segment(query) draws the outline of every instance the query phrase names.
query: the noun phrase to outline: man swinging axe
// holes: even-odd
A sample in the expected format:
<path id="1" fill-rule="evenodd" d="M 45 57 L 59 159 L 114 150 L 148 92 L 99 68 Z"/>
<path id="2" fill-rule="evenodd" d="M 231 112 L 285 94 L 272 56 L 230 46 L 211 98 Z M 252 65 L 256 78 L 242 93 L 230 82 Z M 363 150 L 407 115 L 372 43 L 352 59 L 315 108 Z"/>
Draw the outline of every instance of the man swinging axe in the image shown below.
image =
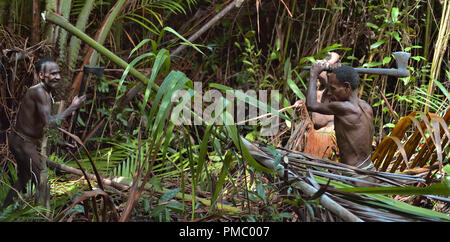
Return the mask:
<path id="1" fill-rule="evenodd" d="M 366 102 L 357 96 L 357 90 L 360 84 L 360 79 L 358 73 L 389 75 L 400 77 L 408 76 L 407 62 L 409 58 L 409 53 L 401 52 L 392 53 L 397 60 L 397 69 L 373 68 L 355 68 L 342 65 L 339 63 L 332 64 L 325 62 L 318 62 L 309 67 L 310 71 L 310 79 L 307 92 L 306 106 L 309 111 L 334 116 L 334 126 L 339 154 L 339 159 L 341 163 L 353 166 L 363 170 L 376 171 L 371 160 L 372 147 L 371 146 L 374 132 L 372 107 Z M 323 103 L 317 101 L 317 80 L 319 76 L 324 71 L 329 71 L 327 74 L 327 95 L 330 101 Z M 376 182 L 373 178 L 362 176 L 356 176 L 369 182 Z M 356 182 L 355 186 L 364 186 L 368 184 Z"/>

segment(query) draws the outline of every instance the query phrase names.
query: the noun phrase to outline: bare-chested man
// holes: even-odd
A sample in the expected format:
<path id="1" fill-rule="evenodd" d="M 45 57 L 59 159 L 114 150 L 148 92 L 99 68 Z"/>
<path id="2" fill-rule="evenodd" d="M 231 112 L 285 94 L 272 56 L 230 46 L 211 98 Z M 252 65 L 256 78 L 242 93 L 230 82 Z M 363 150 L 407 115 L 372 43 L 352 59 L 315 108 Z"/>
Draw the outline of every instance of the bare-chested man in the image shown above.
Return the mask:
<path id="1" fill-rule="evenodd" d="M 359 86 L 359 75 L 352 67 L 342 66 L 339 64 L 330 65 L 327 63 L 317 63 L 312 65 L 310 72 L 310 80 L 307 92 L 307 99 L 306 104 L 309 111 L 316 112 L 328 115 L 334 115 L 334 125 L 339 153 L 340 162 L 363 169 L 371 170 L 375 170 L 370 159 L 372 148 L 371 146 L 373 137 L 373 111 L 369 104 L 358 98 L 356 90 Z M 328 73 L 327 94 L 330 100 L 328 103 L 321 103 L 317 101 L 316 91 L 318 74 L 325 70 L 327 65 L 334 71 Z"/>
<path id="2" fill-rule="evenodd" d="M 8 135 L 8 141 L 9 147 L 17 162 L 18 180 L 13 187 L 16 191 L 25 192 L 27 182 L 31 179 L 36 185 L 40 184 L 41 160 L 39 149 L 46 127 L 56 126 L 56 122 L 65 118 L 81 106 L 85 100 L 85 96 L 79 98 L 75 97 L 69 107 L 58 115 L 51 115 L 51 108 L 53 100 L 51 92 L 55 90 L 60 79 L 60 70 L 56 62 L 49 58 L 44 58 L 34 65 L 39 78 L 40 83 L 33 86 L 28 89 L 23 99 L 17 115 L 15 126 L 12 126 L 11 130 Z M 4 208 L 11 204 L 14 198 L 17 194 L 12 188 L 8 194 L 3 205 Z"/>

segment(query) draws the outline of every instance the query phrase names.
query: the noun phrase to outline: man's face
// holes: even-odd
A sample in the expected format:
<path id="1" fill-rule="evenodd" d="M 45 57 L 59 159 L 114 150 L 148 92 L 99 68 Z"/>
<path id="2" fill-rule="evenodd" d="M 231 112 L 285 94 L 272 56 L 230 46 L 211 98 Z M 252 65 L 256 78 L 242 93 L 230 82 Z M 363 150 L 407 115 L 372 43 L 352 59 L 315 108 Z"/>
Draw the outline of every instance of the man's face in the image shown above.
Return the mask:
<path id="1" fill-rule="evenodd" d="M 60 74 L 60 70 L 58 66 L 55 62 L 46 62 L 43 67 L 43 71 L 39 72 L 39 76 L 46 86 L 50 87 L 51 89 L 55 89 L 61 78 Z"/>
<path id="2" fill-rule="evenodd" d="M 348 101 L 351 93 L 352 92 L 351 87 L 349 83 L 343 83 L 339 81 L 334 73 L 328 73 L 328 81 L 327 94 L 330 100 L 333 101 Z"/>

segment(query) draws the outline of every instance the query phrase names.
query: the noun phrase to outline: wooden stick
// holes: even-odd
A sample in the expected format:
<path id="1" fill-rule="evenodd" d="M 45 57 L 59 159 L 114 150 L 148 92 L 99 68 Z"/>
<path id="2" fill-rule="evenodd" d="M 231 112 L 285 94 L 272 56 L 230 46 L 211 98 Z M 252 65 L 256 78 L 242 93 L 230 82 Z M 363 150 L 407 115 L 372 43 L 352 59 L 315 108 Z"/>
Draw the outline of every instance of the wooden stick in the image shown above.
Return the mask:
<path id="1" fill-rule="evenodd" d="M 395 119 L 398 124 L 399 120 L 392 108 L 389 102 L 382 91 L 383 90 L 378 89 L 381 95 L 386 103 L 386 104 L 394 119 Z"/>
<path id="2" fill-rule="evenodd" d="M 188 39 L 189 43 L 194 41 L 199 37 L 207 30 L 210 28 L 223 17 L 231 10 L 235 7 L 240 7 L 244 0 L 234 0 L 233 2 L 229 4 L 216 15 L 207 23 L 202 27 Z M 176 49 L 174 50 L 170 56 L 175 56 L 179 54 L 185 47 L 186 49 L 186 45 L 181 45 Z"/>
<path id="3" fill-rule="evenodd" d="M 246 120 L 236 123 L 236 125 L 242 125 L 246 123 L 247 122 L 253 121 L 266 117 L 273 115 L 273 113 L 267 113 L 260 116 Z M 296 103 L 296 104 L 283 108 L 277 111 L 280 113 L 289 110 L 287 109 L 297 108 L 301 105 L 299 104 Z M 301 104 L 303 104 L 302 102 Z"/>

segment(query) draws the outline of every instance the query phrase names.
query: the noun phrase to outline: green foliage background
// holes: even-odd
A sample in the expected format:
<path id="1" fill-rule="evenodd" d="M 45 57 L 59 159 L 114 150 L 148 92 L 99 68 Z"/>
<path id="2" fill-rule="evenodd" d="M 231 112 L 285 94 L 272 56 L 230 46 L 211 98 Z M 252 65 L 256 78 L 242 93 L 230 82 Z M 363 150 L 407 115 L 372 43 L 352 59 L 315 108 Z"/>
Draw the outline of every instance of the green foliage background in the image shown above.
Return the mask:
<path id="1" fill-rule="evenodd" d="M 160 193 L 141 194 L 133 211 L 134 217 L 157 221 L 197 220 L 219 212 L 216 206 L 224 201 L 240 211 L 230 214 L 238 221 L 285 221 L 293 219 L 293 208 L 302 208 L 317 216 L 317 204 L 302 198 L 301 194 L 291 194 L 289 198 L 283 199 L 272 182 L 268 182 L 265 173 L 272 173 L 254 160 L 240 140 L 241 136 L 277 145 L 287 141 L 281 137 L 268 140 L 259 135 L 260 126 L 211 125 L 191 126 L 176 126 L 170 120 L 170 112 L 173 107 L 171 96 L 176 90 L 186 90 L 194 97 L 193 82 L 201 82 L 205 91 L 214 88 L 224 92 L 228 89 L 259 90 L 280 90 L 279 100 L 282 107 L 288 107 L 305 96 L 307 73 L 302 67 L 326 56 L 329 51 L 339 52 L 343 63 L 356 67 L 396 67 L 392 52 L 403 51 L 412 53 L 409 63 L 411 77 L 397 79 L 389 77 L 365 75 L 358 95 L 373 107 L 376 131 L 375 139 L 377 144 L 392 131 L 397 118 L 406 116 L 413 111 L 425 111 L 444 116 L 449 106 L 448 91 L 450 84 L 449 52 L 447 46 L 450 30 L 448 1 L 428 0 L 374 0 L 364 1 L 334 0 L 324 1 L 272 0 L 262 1 L 244 0 L 241 7 L 234 8 L 193 42 L 187 39 L 232 2 L 215 0 L 134 0 L 130 1 L 92 0 L 60 0 L 32 1 L 22 0 L 12 1 L 0 0 L 0 26 L 3 37 L 1 49 L 29 48 L 30 42 L 13 42 L 13 38 L 23 40 L 33 34 L 31 10 L 33 4 L 40 4 L 41 12 L 56 12 L 67 22 L 76 27 L 83 39 L 59 27 L 49 20 L 41 22 L 39 32 L 39 50 L 29 54 L 36 59 L 48 55 L 55 57 L 63 68 L 67 83 L 74 83 L 81 67 L 86 64 L 103 66 L 109 69 L 122 68 L 122 71 L 108 73 L 100 80 L 91 79 L 88 89 L 89 100 L 81 111 L 74 133 L 83 140 L 90 155 L 80 149 L 72 155 L 59 147 L 65 138 L 55 131 L 50 134 L 47 149 L 49 159 L 92 172 L 91 160 L 101 174 L 124 177 L 149 184 Z M 61 219 L 56 215 L 68 207 L 68 203 L 85 191 L 87 187 L 52 173 L 51 178 L 54 201 L 45 218 Z M 24 204 L 19 212 L 7 211 L 0 218 L 4 220 L 40 220 L 44 217 Z M 8 106 L 12 111 L 17 107 L 25 86 L 9 94 L 15 98 Z M 124 105 L 119 104 L 135 86 L 141 91 Z M 170 54 L 180 45 L 189 45 L 184 51 L 175 56 Z M 209 202 L 208 209 L 201 209 L 205 204 L 197 201 L 196 197 L 206 197 Z M 114 203 L 122 209 L 128 200 L 118 197 Z M 72 214 L 82 214 L 86 208 L 74 206 Z M 448 163 L 448 145 L 442 140 L 445 159 Z M 282 121 L 293 121 L 294 114 L 289 111 Z M 66 193 L 56 192 L 67 181 Z M 97 49 L 89 54 L 89 47 L 99 44 Z M 7 129 L 7 123 L 3 119 L 0 128 Z M 97 42 L 87 45 L 89 36 Z M 85 140 L 94 128 L 96 134 Z M 416 192 L 412 188 L 407 194 Z M 13 170 L 10 166 L 3 171 Z"/>

